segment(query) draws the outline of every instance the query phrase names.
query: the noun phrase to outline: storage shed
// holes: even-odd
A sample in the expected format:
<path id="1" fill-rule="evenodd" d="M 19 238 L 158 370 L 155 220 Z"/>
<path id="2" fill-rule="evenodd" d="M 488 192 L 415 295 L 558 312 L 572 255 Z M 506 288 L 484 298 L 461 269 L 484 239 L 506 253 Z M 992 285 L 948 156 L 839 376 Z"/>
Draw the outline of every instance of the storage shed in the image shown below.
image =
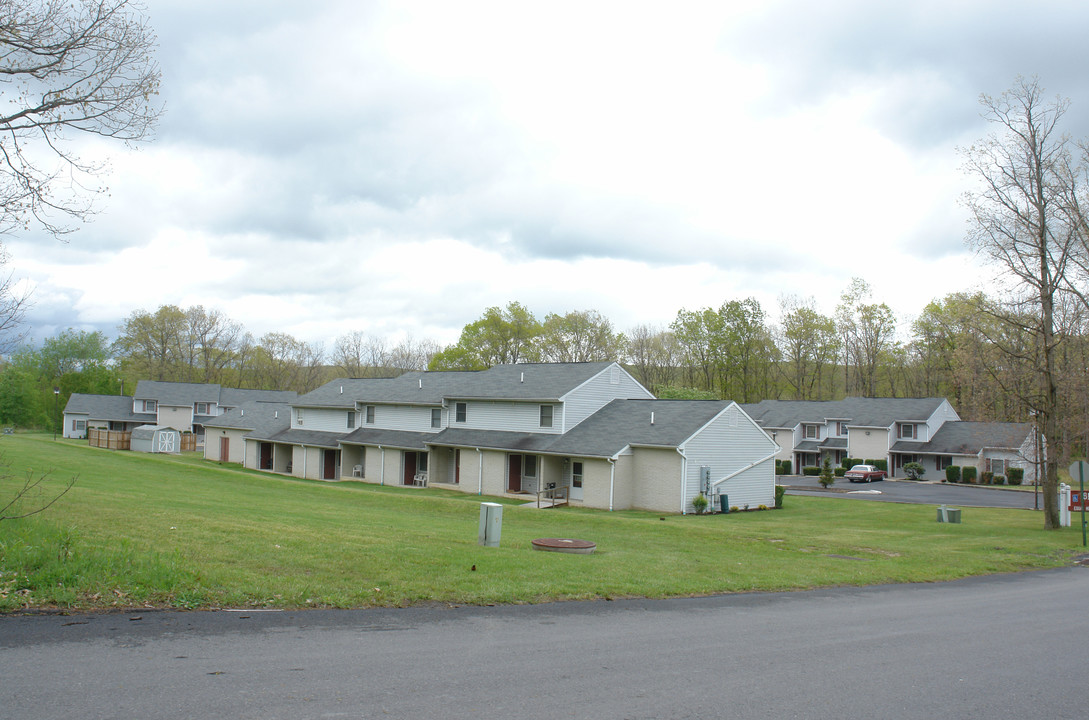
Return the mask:
<path id="1" fill-rule="evenodd" d="M 133 429 L 131 435 L 131 451 L 155 453 L 180 453 L 181 441 L 180 432 L 173 428 L 157 425 L 143 425 Z"/>

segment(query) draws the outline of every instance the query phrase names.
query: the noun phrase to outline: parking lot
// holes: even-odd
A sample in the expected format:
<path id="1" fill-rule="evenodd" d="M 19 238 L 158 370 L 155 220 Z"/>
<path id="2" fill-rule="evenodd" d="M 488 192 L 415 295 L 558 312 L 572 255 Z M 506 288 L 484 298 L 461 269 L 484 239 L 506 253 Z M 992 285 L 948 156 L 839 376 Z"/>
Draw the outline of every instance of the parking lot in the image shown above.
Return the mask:
<path id="1" fill-rule="evenodd" d="M 819 478 L 813 476 L 779 476 L 776 481 L 787 489 L 787 495 L 836 497 L 876 501 L 959 506 L 1033 509 L 1043 505 L 1042 495 L 1030 491 L 999 487 L 951 484 L 900 479 L 869 483 L 852 483 L 842 478 L 837 478 L 834 484 L 826 490 L 819 485 Z"/>

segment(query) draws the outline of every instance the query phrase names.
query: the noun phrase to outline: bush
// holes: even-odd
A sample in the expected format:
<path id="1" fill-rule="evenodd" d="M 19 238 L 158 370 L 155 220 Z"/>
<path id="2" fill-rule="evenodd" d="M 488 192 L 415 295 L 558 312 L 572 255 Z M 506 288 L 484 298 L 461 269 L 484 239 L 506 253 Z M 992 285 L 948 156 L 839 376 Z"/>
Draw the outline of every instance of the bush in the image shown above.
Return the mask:
<path id="1" fill-rule="evenodd" d="M 855 464 L 854 459 L 850 458 L 844 458 L 841 462 L 841 466 L 844 470 L 848 470 Z"/>
<path id="2" fill-rule="evenodd" d="M 834 473 L 835 477 L 839 478 L 844 476 L 847 470 L 842 467 L 834 467 Z"/>
<path id="3" fill-rule="evenodd" d="M 961 482 L 961 466 L 949 465 L 945 470 L 946 478 L 947 482 L 953 483 L 957 483 Z"/>
<path id="4" fill-rule="evenodd" d="M 781 464 L 782 468 L 782 475 L 791 475 L 792 467 L 792 461 L 788 460 L 784 460 Z"/>
<path id="5" fill-rule="evenodd" d="M 1005 484 L 1005 477 L 1001 475 L 995 475 L 993 478 L 993 485 L 1001 485 Z"/>
<path id="6" fill-rule="evenodd" d="M 692 503 L 696 514 L 701 514 L 706 511 L 709 503 L 706 497 L 701 492 L 693 499 Z"/>
<path id="7" fill-rule="evenodd" d="M 760 504 L 758 507 L 758 510 L 762 510 L 761 511 L 770 509 L 765 505 L 764 504 Z"/>
<path id="8" fill-rule="evenodd" d="M 829 456 L 825 456 L 819 476 L 819 481 L 822 486 L 826 488 L 833 484 L 835 479 Z"/>
<path id="9" fill-rule="evenodd" d="M 802 468 L 802 474 L 805 476 L 819 476 L 821 469 L 817 466 L 806 466 Z"/>
<path id="10" fill-rule="evenodd" d="M 973 484 L 976 482 L 977 472 L 977 468 L 970 466 L 966 466 L 962 468 L 962 482 L 969 484 Z"/>
<path id="11" fill-rule="evenodd" d="M 908 478 L 915 480 L 920 479 L 925 473 L 925 468 L 921 463 L 915 462 L 909 462 L 904 465 L 903 468 Z"/>
<path id="12" fill-rule="evenodd" d="M 785 487 L 776 485 L 775 490 L 775 508 L 783 508 L 783 500 L 785 493 Z"/>
<path id="13" fill-rule="evenodd" d="M 739 507 L 737 506 L 732 506 L 731 505 L 729 513 L 736 513 L 740 511 Z"/>
<path id="14" fill-rule="evenodd" d="M 1007 480 L 1010 485 L 1018 486 L 1022 484 L 1024 475 L 1024 468 L 1010 467 L 1007 471 Z"/>
<path id="15" fill-rule="evenodd" d="M 980 476 L 981 480 L 981 484 L 988 485 L 992 484 L 994 476 L 994 472 L 985 471 Z"/>
<path id="16" fill-rule="evenodd" d="M 883 471 L 888 472 L 888 463 L 887 459 L 882 459 L 878 460 L 875 460 L 871 463 L 878 469 Z"/>

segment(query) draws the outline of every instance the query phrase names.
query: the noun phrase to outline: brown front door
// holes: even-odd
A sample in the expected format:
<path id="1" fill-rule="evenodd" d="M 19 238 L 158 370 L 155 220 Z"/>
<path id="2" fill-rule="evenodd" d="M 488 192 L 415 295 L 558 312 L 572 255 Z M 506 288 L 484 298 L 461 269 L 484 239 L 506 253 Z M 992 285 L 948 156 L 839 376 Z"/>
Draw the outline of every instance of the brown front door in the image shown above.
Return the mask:
<path id="1" fill-rule="evenodd" d="M 229 437 L 223 435 L 220 439 L 220 461 L 225 462 L 229 461 Z"/>
<path id="2" fill-rule="evenodd" d="M 260 443 L 260 468 L 266 470 L 271 470 L 273 466 L 273 447 L 271 443 Z"/>
<path id="3" fill-rule="evenodd" d="M 404 485 L 413 485 L 417 466 L 417 454 L 414 452 L 404 452 Z"/>
<path id="4" fill-rule="evenodd" d="M 324 450 L 324 466 L 323 479 L 328 480 L 335 479 L 336 463 L 336 450 Z"/>
<path id="5" fill-rule="evenodd" d="M 508 492 L 515 493 L 521 492 L 521 480 L 522 456 L 511 454 L 509 458 Z"/>

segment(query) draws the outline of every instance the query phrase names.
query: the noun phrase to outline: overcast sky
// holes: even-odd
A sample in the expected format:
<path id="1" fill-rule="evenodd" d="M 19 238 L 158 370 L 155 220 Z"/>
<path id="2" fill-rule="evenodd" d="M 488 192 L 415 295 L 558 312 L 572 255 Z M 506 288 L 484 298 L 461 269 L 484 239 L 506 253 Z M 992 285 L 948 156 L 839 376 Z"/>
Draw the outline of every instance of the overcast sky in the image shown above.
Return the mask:
<path id="1" fill-rule="evenodd" d="M 1001 94 L 1019 74 L 1038 75 L 1047 92 L 1072 98 L 1070 133 L 1089 136 L 1089 2 L 786 1 L 782 2 L 409 2 L 230 0 L 147 0 L 148 15 L 159 36 L 165 113 L 154 141 L 133 152 L 110 147 L 113 170 L 99 216 L 63 244 L 38 233 L 5 238 L 15 274 L 35 289 L 29 317 L 37 339 L 69 326 L 111 335 L 130 312 L 172 304 L 219 309 L 255 334 L 279 330 L 330 347 L 337 336 L 358 330 L 396 340 L 406 335 L 449 343 L 487 307 L 518 300 L 537 314 L 596 308 L 623 330 L 641 323 L 668 324 L 678 312 L 754 295 L 773 316 L 781 294 L 812 296 L 829 315 L 852 276 L 864 277 L 901 318 L 909 321 L 929 300 L 985 283 L 990 274 L 964 246 L 966 224 L 959 198 L 969 187 L 957 150 L 990 132 L 979 114 L 979 93 Z"/>

